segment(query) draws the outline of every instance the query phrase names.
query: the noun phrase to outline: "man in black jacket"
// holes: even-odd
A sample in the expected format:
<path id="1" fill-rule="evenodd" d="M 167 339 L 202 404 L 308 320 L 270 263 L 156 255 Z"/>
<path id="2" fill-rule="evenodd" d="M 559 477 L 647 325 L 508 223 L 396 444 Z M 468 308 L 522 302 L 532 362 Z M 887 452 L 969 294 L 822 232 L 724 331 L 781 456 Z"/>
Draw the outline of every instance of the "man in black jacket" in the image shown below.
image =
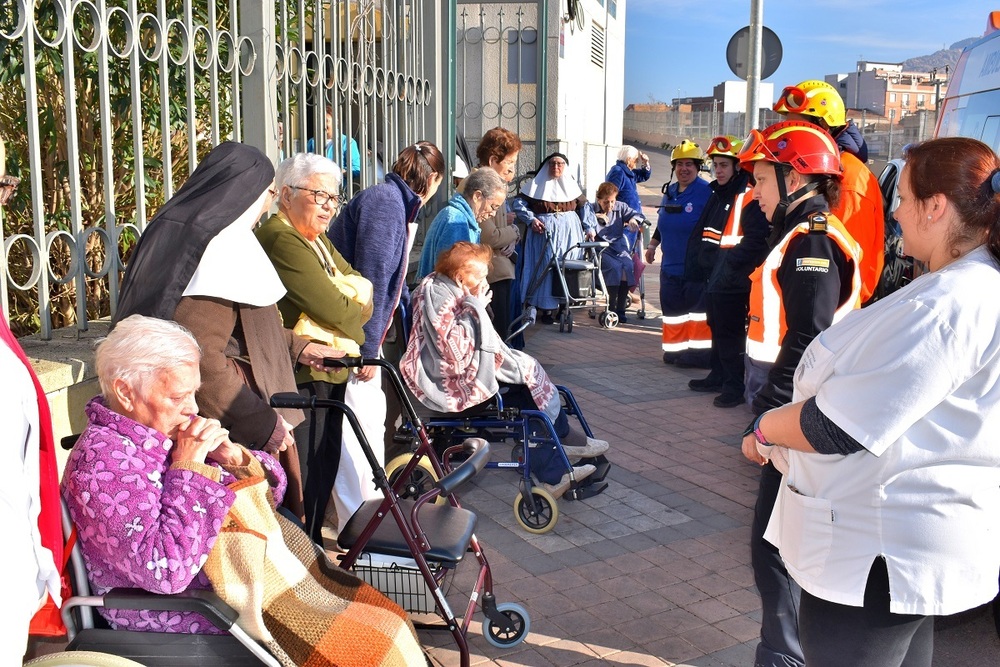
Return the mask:
<path id="1" fill-rule="evenodd" d="M 721 136 L 713 139 L 707 153 L 712 162 L 717 181 L 712 184 L 713 193 L 702 216 L 702 233 L 693 255 L 700 272 L 707 277 L 705 306 L 712 339 L 710 370 L 708 377 L 689 381 L 689 389 L 701 392 L 720 392 L 713 402 L 716 407 L 734 407 L 744 402 L 744 355 L 746 344 L 746 329 L 750 287 L 749 274 L 761 263 L 768 252 L 767 240 L 769 228 L 766 218 L 754 201 L 748 186 L 749 174 L 739 168 L 737 154 L 742 143 L 731 136 Z"/>

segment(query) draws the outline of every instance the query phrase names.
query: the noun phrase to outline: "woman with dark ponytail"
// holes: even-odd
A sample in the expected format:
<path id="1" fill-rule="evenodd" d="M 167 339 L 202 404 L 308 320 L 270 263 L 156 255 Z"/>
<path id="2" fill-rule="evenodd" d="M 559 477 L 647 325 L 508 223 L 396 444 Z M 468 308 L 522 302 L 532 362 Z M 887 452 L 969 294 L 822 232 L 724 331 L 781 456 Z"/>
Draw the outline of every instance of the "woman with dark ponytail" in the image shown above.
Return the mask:
<path id="1" fill-rule="evenodd" d="M 778 547 L 786 569 L 802 590 L 797 633 L 808 666 L 931 666 L 934 615 L 951 615 L 984 604 L 997 596 L 1000 561 L 1000 449 L 996 445 L 1000 424 L 1000 177 L 1000 159 L 987 145 L 969 138 L 943 138 L 910 147 L 900 179 L 895 217 L 902 227 L 904 251 L 931 269 L 907 286 L 860 310 L 855 310 L 817 336 L 804 353 L 794 375 L 794 402 L 759 415 L 743 439 L 743 454 L 759 465 L 771 461 L 785 473 L 764 539 Z"/>

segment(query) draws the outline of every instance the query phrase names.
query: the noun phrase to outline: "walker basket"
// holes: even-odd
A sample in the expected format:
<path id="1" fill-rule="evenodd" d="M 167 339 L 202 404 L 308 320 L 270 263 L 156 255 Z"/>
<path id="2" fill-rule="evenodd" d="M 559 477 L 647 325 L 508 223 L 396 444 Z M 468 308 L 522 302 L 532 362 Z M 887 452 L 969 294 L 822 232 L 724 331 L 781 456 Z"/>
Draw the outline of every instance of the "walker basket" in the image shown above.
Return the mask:
<path id="1" fill-rule="evenodd" d="M 429 588 L 415 562 L 409 559 L 366 553 L 360 556 L 353 568 L 355 574 L 394 601 L 407 612 L 416 613 L 434 613 L 436 610 L 434 594 Z M 437 579 L 441 569 L 441 564 L 428 563 L 432 571 Z"/>

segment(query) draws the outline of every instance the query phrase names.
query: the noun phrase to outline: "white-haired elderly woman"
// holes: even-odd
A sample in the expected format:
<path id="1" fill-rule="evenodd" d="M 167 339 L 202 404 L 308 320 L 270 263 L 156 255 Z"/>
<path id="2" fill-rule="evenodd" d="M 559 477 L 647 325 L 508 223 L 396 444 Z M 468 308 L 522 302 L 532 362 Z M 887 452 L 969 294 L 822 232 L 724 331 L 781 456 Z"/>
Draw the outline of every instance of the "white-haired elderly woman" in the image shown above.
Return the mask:
<path id="1" fill-rule="evenodd" d="M 618 189 L 617 201 L 621 201 L 637 212 L 641 213 L 642 205 L 637 192 L 637 184 L 650 180 L 651 172 L 648 156 L 633 146 L 626 145 L 622 147 L 618 154 L 617 161 L 607 173 L 605 181 L 614 184 Z"/>
<path id="2" fill-rule="evenodd" d="M 134 314 L 120 322 L 96 350 L 96 365 L 102 393 L 86 405 L 88 424 L 71 452 L 63 475 L 62 494 L 74 523 L 91 582 L 99 595 L 112 587 L 137 587 L 163 595 L 190 589 L 212 589 L 240 612 L 239 624 L 287 664 L 360 664 L 356 653 L 360 644 L 374 644 L 372 633 L 382 635 L 381 654 L 363 664 L 424 665 L 420 650 L 402 609 L 353 576 L 326 563 L 321 569 L 311 543 L 293 523 L 273 510 L 286 490 L 286 476 L 277 460 L 263 450 L 251 451 L 233 442 L 217 420 L 199 417 L 195 394 L 200 384 L 200 349 L 192 334 L 174 322 Z M 194 612 L 100 609 L 113 628 L 164 632 L 213 633 L 214 627 Z M 260 597 L 245 594 L 251 584 L 265 586 Z M 322 600 L 321 608 L 303 605 L 302 600 Z M 322 571 L 329 580 L 320 582 L 309 573 Z M 290 586 L 302 595 L 289 595 Z M 297 559 L 303 567 L 289 567 Z M 255 542 L 261 549 L 245 548 Z"/>
<path id="3" fill-rule="evenodd" d="M 300 153 L 283 161 L 275 171 L 278 211 L 254 232 L 287 291 L 277 304 L 285 327 L 293 330 L 303 315 L 327 332 L 337 332 L 341 346 L 347 344 L 354 355 L 360 354 L 359 348 L 365 341 L 364 325 L 372 315 L 371 283 L 357 272 L 332 245 L 325 233 L 340 209 L 341 168 L 326 157 L 307 153 Z M 320 542 L 323 521 L 341 462 L 342 414 L 335 410 L 313 411 L 294 431 L 303 471 L 306 530 L 315 541 Z M 344 400 L 347 371 L 327 372 L 303 365 L 296 371 L 296 381 L 300 394 L 325 399 Z M 356 462 L 344 460 L 344 465 L 369 465 L 363 459 Z M 338 506 L 339 512 L 349 512 L 349 508 Z"/>
<path id="4" fill-rule="evenodd" d="M 426 232 L 417 273 L 418 280 L 433 271 L 439 255 L 459 241 L 479 243 L 481 235 L 480 223 L 493 216 L 506 200 L 506 182 L 497 171 L 489 167 L 481 167 L 472 171 L 464 180 L 456 193 L 435 217 Z"/>
<path id="5" fill-rule="evenodd" d="M 623 202 L 630 208 L 640 214 L 642 213 L 642 205 L 637 190 L 637 184 L 649 180 L 652 174 L 648 156 L 633 146 L 627 145 L 622 147 L 618 154 L 616 164 L 611 167 L 606 176 L 605 181 L 614 184 L 618 189 L 617 201 Z M 626 235 L 633 246 L 636 239 L 636 231 L 627 230 Z M 644 236 L 644 240 L 648 243 L 648 237 Z M 650 233 L 646 229 L 645 234 Z"/>

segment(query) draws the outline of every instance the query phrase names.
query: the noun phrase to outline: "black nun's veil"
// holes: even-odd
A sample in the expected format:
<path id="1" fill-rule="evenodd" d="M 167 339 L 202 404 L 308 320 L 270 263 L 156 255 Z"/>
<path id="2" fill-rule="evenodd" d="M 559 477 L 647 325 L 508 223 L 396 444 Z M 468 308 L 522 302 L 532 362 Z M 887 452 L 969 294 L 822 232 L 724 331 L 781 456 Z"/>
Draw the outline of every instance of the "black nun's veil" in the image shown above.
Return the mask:
<path id="1" fill-rule="evenodd" d="M 211 151 L 172 198 L 161 207 L 140 237 L 126 270 L 114 319 L 115 324 L 133 313 L 170 320 L 210 241 L 256 201 L 274 177 L 274 167 L 264 154 L 256 148 L 235 142 L 224 142 Z"/>

